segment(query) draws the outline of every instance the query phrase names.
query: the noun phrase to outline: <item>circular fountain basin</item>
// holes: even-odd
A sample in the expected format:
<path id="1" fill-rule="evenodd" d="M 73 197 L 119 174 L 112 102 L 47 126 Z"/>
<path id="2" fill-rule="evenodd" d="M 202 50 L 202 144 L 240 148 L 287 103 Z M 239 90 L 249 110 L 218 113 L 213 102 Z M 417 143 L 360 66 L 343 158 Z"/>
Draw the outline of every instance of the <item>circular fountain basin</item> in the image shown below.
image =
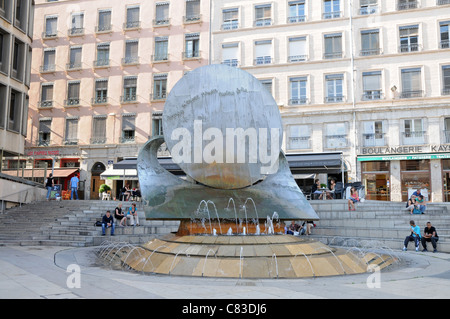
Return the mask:
<path id="1" fill-rule="evenodd" d="M 371 253 L 358 254 L 350 250 L 331 248 L 321 242 L 305 238 L 287 235 L 256 235 L 210 236 L 180 236 L 171 234 L 162 238 L 155 239 L 143 245 L 137 247 L 124 249 L 113 255 L 119 258 L 122 265 L 143 273 L 203 277 L 240 278 L 298 278 L 331 276 L 364 273 L 368 271 L 373 271 L 374 267 L 382 269 L 397 261 L 394 256 Z"/>

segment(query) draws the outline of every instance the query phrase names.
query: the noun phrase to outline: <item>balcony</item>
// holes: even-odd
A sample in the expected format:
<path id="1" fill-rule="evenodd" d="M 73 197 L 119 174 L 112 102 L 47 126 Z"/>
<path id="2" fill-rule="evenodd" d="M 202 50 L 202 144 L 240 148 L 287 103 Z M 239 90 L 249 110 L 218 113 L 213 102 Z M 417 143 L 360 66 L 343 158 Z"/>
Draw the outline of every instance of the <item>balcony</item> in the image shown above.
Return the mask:
<path id="1" fill-rule="evenodd" d="M 385 134 L 383 133 L 370 133 L 368 134 L 363 134 L 363 146 L 366 147 L 371 147 L 384 146 L 386 145 Z"/>
<path id="2" fill-rule="evenodd" d="M 95 33 L 99 34 L 104 33 L 111 33 L 112 31 L 112 25 L 110 24 L 108 25 L 96 26 L 95 29 Z"/>
<path id="3" fill-rule="evenodd" d="M 76 138 L 65 138 L 64 141 L 64 145 L 68 146 L 73 145 L 78 145 L 78 139 Z"/>
<path id="4" fill-rule="evenodd" d="M 291 105 L 304 105 L 308 104 L 308 99 L 305 97 L 301 97 L 299 98 L 293 98 L 289 99 L 288 104 Z"/>
<path id="5" fill-rule="evenodd" d="M 400 98 L 403 99 L 415 98 L 419 98 L 423 97 L 424 93 L 424 91 L 422 90 L 414 90 L 412 91 L 406 91 L 401 93 Z"/>
<path id="6" fill-rule="evenodd" d="M 221 27 L 221 30 L 234 30 L 239 28 L 239 24 L 237 20 L 236 21 L 232 21 L 224 22 Z"/>
<path id="7" fill-rule="evenodd" d="M 404 132 L 402 133 L 403 137 L 403 144 L 406 145 L 418 145 L 425 144 L 426 142 L 426 131 L 412 131 L 408 132 Z"/>
<path id="8" fill-rule="evenodd" d="M 449 49 L 450 47 L 450 41 L 448 40 L 444 40 L 446 41 L 441 41 L 440 44 L 440 48 L 443 49 Z"/>
<path id="9" fill-rule="evenodd" d="M 360 15 L 366 15 L 375 14 L 379 12 L 379 8 L 378 5 L 368 5 L 370 6 L 361 7 L 360 10 Z"/>
<path id="10" fill-rule="evenodd" d="M 288 58 L 288 62 L 302 62 L 307 61 L 308 57 L 307 55 L 297 55 L 293 56 L 289 56 Z"/>
<path id="11" fill-rule="evenodd" d="M 153 25 L 154 27 L 165 26 L 169 26 L 170 24 L 170 18 L 165 18 L 163 19 L 154 19 L 153 21 Z"/>
<path id="12" fill-rule="evenodd" d="M 345 98 L 346 97 L 338 95 L 340 96 L 329 96 L 325 97 L 325 103 L 340 103 L 345 101 Z"/>
<path id="13" fill-rule="evenodd" d="M 105 144 L 106 142 L 106 137 L 104 136 L 102 137 L 91 137 L 90 140 L 90 144 Z"/>
<path id="14" fill-rule="evenodd" d="M 78 106 L 80 105 L 80 99 L 78 98 L 70 98 L 64 101 L 64 105 L 65 107 Z"/>
<path id="15" fill-rule="evenodd" d="M 261 57 L 256 57 L 254 60 L 254 65 L 262 65 L 271 64 L 272 62 L 272 57 L 270 56 L 263 56 Z"/>
<path id="16" fill-rule="evenodd" d="M 40 73 L 51 73 L 55 72 L 56 68 L 56 65 L 54 64 L 48 64 L 46 65 L 42 65 L 40 68 Z"/>
<path id="17" fill-rule="evenodd" d="M 322 19 L 331 19 L 340 18 L 342 16 L 342 12 L 340 11 L 336 11 L 334 12 L 327 12 L 323 13 L 322 17 L 324 18 Z"/>
<path id="18" fill-rule="evenodd" d="M 407 44 L 403 45 L 400 45 L 399 48 L 399 52 L 403 53 L 410 52 L 416 52 L 421 51 L 421 45 L 419 44 Z"/>
<path id="19" fill-rule="evenodd" d="M 364 101 L 380 100 L 384 99 L 384 95 L 381 90 L 377 90 L 373 91 L 364 91 L 362 98 L 363 102 Z"/>
<path id="20" fill-rule="evenodd" d="M 333 149 L 340 148 L 344 148 L 348 146 L 347 136 L 345 135 L 327 135 L 329 136 L 325 136 L 325 144 L 326 148 Z"/>
<path id="21" fill-rule="evenodd" d="M 238 67 L 239 65 L 239 61 L 236 59 L 230 59 L 228 60 L 223 60 L 221 64 L 230 66 L 231 67 Z"/>
<path id="22" fill-rule="evenodd" d="M 108 97 L 96 97 L 91 99 L 91 104 L 94 105 L 104 105 L 108 104 Z"/>
<path id="23" fill-rule="evenodd" d="M 398 11 L 405 10 L 415 9 L 418 8 L 418 1 L 410 1 L 408 2 L 402 3 L 398 3 L 397 9 Z"/>
<path id="24" fill-rule="evenodd" d="M 450 4 L 450 0 L 437 0 L 437 5 L 446 5 Z"/>
<path id="25" fill-rule="evenodd" d="M 39 109 L 43 109 L 52 108 L 53 106 L 53 101 L 51 100 L 46 100 L 42 101 L 39 101 L 38 103 L 38 107 Z"/>
<path id="26" fill-rule="evenodd" d="M 126 57 L 121 60 L 123 66 L 132 65 L 138 65 L 140 60 L 140 58 L 138 57 L 132 56 L 130 57 Z"/>
<path id="27" fill-rule="evenodd" d="M 291 16 L 287 18 L 287 23 L 296 23 L 305 22 L 306 20 L 306 15 L 303 15 L 299 16 Z"/>
<path id="28" fill-rule="evenodd" d="M 381 50 L 380 48 L 377 48 L 373 49 L 364 49 L 360 51 L 360 56 L 368 56 L 381 55 Z"/>
<path id="29" fill-rule="evenodd" d="M 42 138 L 36 140 L 36 146 L 50 146 L 51 142 L 50 139 L 40 139 Z"/>
<path id="30" fill-rule="evenodd" d="M 167 62 L 168 60 L 168 54 L 161 54 L 157 55 L 152 55 L 152 61 L 153 63 L 162 62 Z"/>
<path id="31" fill-rule="evenodd" d="M 132 30 L 137 30 L 141 28 L 141 21 L 128 21 L 123 24 L 123 30 L 127 31 Z"/>
<path id="32" fill-rule="evenodd" d="M 442 91 L 442 95 L 450 95 L 450 88 L 444 88 Z"/>
<path id="33" fill-rule="evenodd" d="M 289 140 L 289 146 L 290 150 L 303 149 L 311 149 L 311 141 L 310 136 L 303 136 L 301 137 L 290 137 Z"/>
<path id="34" fill-rule="evenodd" d="M 93 63 L 94 67 L 97 68 L 106 68 L 110 67 L 110 59 L 103 59 L 99 60 L 95 60 Z"/>
<path id="35" fill-rule="evenodd" d="M 183 20 L 184 24 L 198 23 L 202 21 L 202 15 L 200 14 L 192 14 L 194 15 L 184 16 L 183 15 Z"/>
<path id="36" fill-rule="evenodd" d="M 72 63 L 67 63 L 66 66 L 66 70 L 68 71 L 72 71 L 81 70 L 82 68 L 82 63 L 80 62 L 70 62 Z"/>
<path id="37" fill-rule="evenodd" d="M 254 27 L 259 27 L 268 26 L 272 25 L 272 19 L 270 18 L 262 18 L 264 19 L 259 19 L 255 21 L 254 22 Z"/>
<path id="38" fill-rule="evenodd" d="M 49 31 L 44 31 L 46 32 L 42 32 L 42 39 L 47 40 L 52 39 L 56 39 L 57 37 L 58 36 L 56 31 L 53 32 Z"/>
<path id="39" fill-rule="evenodd" d="M 131 95 L 127 95 L 121 96 L 120 101 L 122 101 L 120 102 L 124 104 L 129 103 L 137 103 L 137 96 L 135 95 L 133 95 L 129 94 Z"/>
<path id="40" fill-rule="evenodd" d="M 330 52 L 328 53 L 324 53 L 324 54 L 323 58 L 326 59 L 338 59 L 343 57 L 343 52 Z"/>
<path id="41" fill-rule="evenodd" d="M 68 35 L 71 37 L 79 36 L 83 36 L 85 33 L 85 29 L 83 28 L 77 28 L 76 27 L 68 29 Z"/>
<path id="42" fill-rule="evenodd" d="M 152 101 L 156 101 L 165 100 L 167 97 L 167 93 L 165 92 L 160 92 L 158 93 L 150 94 L 150 100 Z"/>
<path id="43" fill-rule="evenodd" d="M 185 60 L 200 59 L 200 51 L 187 51 L 182 53 L 182 59 Z"/>
<path id="44" fill-rule="evenodd" d="M 123 136 L 121 137 L 120 138 L 120 143 L 125 143 L 123 144 L 130 143 L 134 143 L 135 141 L 135 136 Z"/>

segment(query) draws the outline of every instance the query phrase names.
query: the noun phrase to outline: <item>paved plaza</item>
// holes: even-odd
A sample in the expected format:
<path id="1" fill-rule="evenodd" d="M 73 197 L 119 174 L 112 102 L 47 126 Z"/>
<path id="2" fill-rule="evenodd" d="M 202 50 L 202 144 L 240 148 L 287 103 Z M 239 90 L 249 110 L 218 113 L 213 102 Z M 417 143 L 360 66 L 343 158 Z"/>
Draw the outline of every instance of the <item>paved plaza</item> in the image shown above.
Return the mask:
<path id="1" fill-rule="evenodd" d="M 99 265 L 92 248 L 72 248 L 41 246 L 0 246 L 0 298 L 5 299 L 13 298 L 26 299 L 122 299 L 126 298 L 135 299 L 187 299 L 228 299 L 233 300 L 258 299 L 262 300 L 277 299 L 318 299 L 325 298 L 351 299 L 450 298 L 450 254 L 441 253 L 403 252 L 393 252 L 401 260 L 400 264 L 379 273 L 372 273 L 321 278 L 297 279 L 266 279 L 262 280 L 244 279 L 193 278 L 189 277 L 154 275 L 143 275 L 139 273 L 113 269 Z"/>

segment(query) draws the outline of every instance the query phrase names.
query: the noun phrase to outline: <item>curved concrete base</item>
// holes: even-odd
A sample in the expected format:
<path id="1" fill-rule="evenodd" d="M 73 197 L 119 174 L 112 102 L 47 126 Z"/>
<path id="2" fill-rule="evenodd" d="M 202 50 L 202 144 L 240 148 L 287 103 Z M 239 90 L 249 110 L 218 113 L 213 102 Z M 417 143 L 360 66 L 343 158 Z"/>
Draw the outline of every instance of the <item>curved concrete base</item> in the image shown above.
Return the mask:
<path id="1" fill-rule="evenodd" d="M 395 257 L 388 255 L 380 255 L 373 253 L 361 253 L 356 250 L 348 250 L 331 248 L 320 242 L 288 235 L 230 236 L 179 236 L 172 234 L 162 239 L 155 239 L 141 246 L 135 247 L 122 247 L 113 254 L 124 265 L 139 272 L 148 273 L 187 276 L 233 278 L 298 278 L 331 276 L 363 273 L 377 269 L 382 269 L 398 261 Z"/>

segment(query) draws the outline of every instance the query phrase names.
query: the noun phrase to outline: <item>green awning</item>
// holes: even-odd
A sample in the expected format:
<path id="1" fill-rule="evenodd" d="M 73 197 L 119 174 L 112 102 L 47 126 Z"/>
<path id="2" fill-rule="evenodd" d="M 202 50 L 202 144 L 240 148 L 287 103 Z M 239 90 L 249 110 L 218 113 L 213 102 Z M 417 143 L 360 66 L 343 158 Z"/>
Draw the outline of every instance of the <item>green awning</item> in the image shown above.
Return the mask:
<path id="1" fill-rule="evenodd" d="M 360 161 L 380 161 L 403 160 L 412 160 L 435 159 L 450 159 L 450 153 L 435 153 L 433 154 L 403 154 L 395 155 L 373 156 L 358 156 L 357 160 Z"/>

